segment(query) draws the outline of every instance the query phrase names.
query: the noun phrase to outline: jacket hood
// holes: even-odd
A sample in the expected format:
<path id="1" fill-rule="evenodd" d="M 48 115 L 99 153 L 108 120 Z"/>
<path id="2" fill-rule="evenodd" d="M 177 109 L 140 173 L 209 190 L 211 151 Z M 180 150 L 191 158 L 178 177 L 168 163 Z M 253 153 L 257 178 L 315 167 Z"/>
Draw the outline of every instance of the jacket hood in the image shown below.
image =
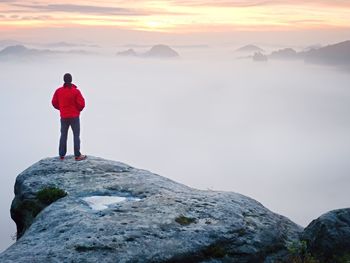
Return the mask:
<path id="1" fill-rule="evenodd" d="M 70 88 L 77 88 L 77 86 L 75 84 L 71 83 Z M 65 87 L 63 88 L 68 87 L 69 87 L 69 86 L 65 84 L 64 83 L 62 87 Z"/>

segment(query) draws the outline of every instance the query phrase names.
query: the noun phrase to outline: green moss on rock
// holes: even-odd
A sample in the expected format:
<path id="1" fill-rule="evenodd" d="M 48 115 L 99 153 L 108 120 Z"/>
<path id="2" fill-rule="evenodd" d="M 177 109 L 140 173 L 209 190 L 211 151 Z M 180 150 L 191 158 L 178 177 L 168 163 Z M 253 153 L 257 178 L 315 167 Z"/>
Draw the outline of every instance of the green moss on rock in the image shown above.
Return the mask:
<path id="1" fill-rule="evenodd" d="M 12 219 L 16 222 L 17 228 L 17 239 L 19 239 L 30 226 L 33 222 L 36 216 L 46 207 L 52 203 L 63 197 L 67 195 L 65 191 L 56 187 L 45 187 L 36 193 L 35 198 L 31 199 L 24 199 L 17 197 L 14 198 L 11 208 L 11 215 Z"/>
<path id="2" fill-rule="evenodd" d="M 65 191 L 56 187 L 46 187 L 37 192 L 36 197 L 39 201 L 47 205 L 48 205 L 56 201 L 61 198 L 65 197 L 67 194 Z"/>
<path id="3" fill-rule="evenodd" d="M 188 225 L 192 223 L 194 223 L 197 221 L 195 220 L 197 219 L 188 217 L 181 215 L 179 217 L 175 218 L 175 222 L 179 223 L 181 225 Z"/>
<path id="4" fill-rule="evenodd" d="M 223 258 L 227 254 L 225 249 L 224 248 L 224 247 L 219 244 L 213 244 L 204 249 L 202 252 L 206 258 Z"/>

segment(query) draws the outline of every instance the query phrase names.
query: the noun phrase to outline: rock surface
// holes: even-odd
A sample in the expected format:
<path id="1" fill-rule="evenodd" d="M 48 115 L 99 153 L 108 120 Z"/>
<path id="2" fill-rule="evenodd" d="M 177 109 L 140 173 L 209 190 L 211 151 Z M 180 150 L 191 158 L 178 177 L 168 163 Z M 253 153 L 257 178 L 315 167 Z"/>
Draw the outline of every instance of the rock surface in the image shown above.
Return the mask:
<path id="1" fill-rule="evenodd" d="M 272 212 L 253 199 L 233 192 L 205 191 L 197 190 L 144 170 L 134 168 L 122 163 L 89 156 L 87 160 L 76 163 L 72 157 L 61 161 L 56 158 L 43 159 L 20 174 L 17 178 L 15 186 L 15 198 L 12 205 L 12 215 L 23 234 L 18 241 L 0 255 L 0 263 L 24 262 L 156 262 L 272 262 L 286 254 L 286 244 L 298 239 L 302 229 L 288 219 Z M 57 187 L 66 191 L 67 195 L 39 211 L 32 218 L 27 215 L 33 215 L 30 206 L 22 206 L 27 202 L 35 202 L 36 193 L 45 187 Z M 104 210 L 93 210 L 83 199 L 91 196 L 114 196 L 125 197 L 127 201 L 110 204 Z"/>
<path id="2" fill-rule="evenodd" d="M 323 262 L 350 262 L 350 208 L 345 209 L 340 209 L 329 212 L 312 221 L 305 229 L 302 235 L 301 239 L 306 241 L 308 250 L 313 256 Z"/>

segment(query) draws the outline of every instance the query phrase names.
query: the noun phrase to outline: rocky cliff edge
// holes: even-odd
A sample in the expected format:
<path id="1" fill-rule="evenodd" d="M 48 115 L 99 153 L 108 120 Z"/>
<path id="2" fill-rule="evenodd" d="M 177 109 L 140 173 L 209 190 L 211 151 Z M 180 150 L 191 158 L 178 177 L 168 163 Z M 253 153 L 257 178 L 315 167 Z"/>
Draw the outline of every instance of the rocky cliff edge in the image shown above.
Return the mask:
<path id="1" fill-rule="evenodd" d="M 122 163 L 89 156 L 87 160 L 76 162 L 72 157 L 61 161 L 56 158 L 49 158 L 41 160 L 24 171 L 17 177 L 15 185 L 15 196 L 11 208 L 11 215 L 17 225 L 18 241 L 0 255 L 0 262 L 6 263 L 15 262 L 123 262 L 276 262 L 286 256 L 288 244 L 299 239 L 302 228 L 285 217 L 272 212 L 255 200 L 237 193 L 214 191 L 204 191 L 191 188 L 145 170 L 138 169 Z M 50 200 L 51 190 L 61 191 L 60 197 Z M 48 196 L 40 195 L 47 190 Z"/>

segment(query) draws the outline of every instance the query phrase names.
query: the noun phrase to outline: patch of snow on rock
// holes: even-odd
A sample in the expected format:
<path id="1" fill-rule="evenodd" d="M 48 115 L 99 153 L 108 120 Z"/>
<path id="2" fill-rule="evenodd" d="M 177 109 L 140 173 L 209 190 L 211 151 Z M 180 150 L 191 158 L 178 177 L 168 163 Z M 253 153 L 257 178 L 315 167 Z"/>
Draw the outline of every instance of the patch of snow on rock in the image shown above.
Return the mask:
<path id="1" fill-rule="evenodd" d="M 91 197 L 86 197 L 82 199 L 89 205 L 91 209 L 99 211 L 99 210 L 103 210 L 108 208 L 108 206 L 114 204 L 122 202 L 129 200 L 136 201 L 141 200 L 136 198 L 131 199 L 126 197 L 114 196 L 89 196 Z"/>

